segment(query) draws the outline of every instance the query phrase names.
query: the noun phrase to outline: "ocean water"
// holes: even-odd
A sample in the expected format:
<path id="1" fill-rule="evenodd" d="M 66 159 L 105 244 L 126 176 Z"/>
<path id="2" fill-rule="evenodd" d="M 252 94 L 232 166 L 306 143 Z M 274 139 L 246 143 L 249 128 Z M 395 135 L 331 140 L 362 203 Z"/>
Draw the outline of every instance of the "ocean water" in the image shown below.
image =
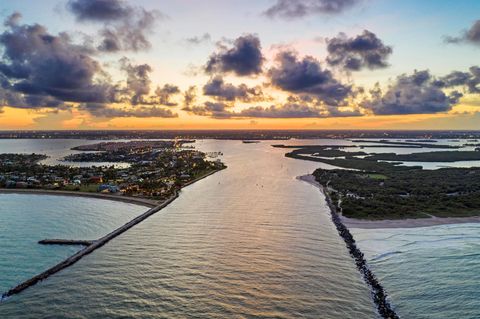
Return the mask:
<path id="1" fill-rule="evenodd" d="M 370 295 L 330 220 L 329 212 L 318 189 L 294 178 L 325 166 L 319 163 L 290 159 L 283 156 L 286 150 L 271 148 L 269 144 L 352 144 L 341 140 L 317 140 L 267 141 L 257 144 L 243 144 L 239 141 L 199 140 L 196 145 L 203 151 L 222 151 L 228 168 L 182 190 L 180 197 L 168 207 L 120 236 L 71 267 L 18 295 L 0 304 L 0 318 L 304 318 L 376 318 Z M 392 304 L 403 319 L 446 318 L 467 319 L 480 318 L 480 262 L 479 247 L 480 226 L 476 224 L 461 224 L 409 229 L 351 230 L 372 268 L 390 295 Z M 101 227 L 97 231 L 104 235 L 102 226 L 114 221 L 116 215 L 126 204 L 120 203 L 108 210 L 103 220 L 97 220 L 98 200 L 88 199 L 93 218 L 76 226 L 61 214 L 51 219 L 47 208 L 45 221 L 71 224 L 71 228 L 57 236 L 88 236 L 90 227 Z M 41 196 L 19 195 L 5 195 L 0 201 L 0 215 L 8 198 L 12 218 L 21 218 L 17 203 L 25 203 L 27 215 L 36 211 Z M 32 216 L 24 215 L 23 227 L 16 233 L 22 235 L 25 227 L 37 228 Z M 16 259 L 16 250 L 0 254 L 0 261 Z M 61 259 L 72 253 L 58 246 L 57 258 Z M 61 197 L 51 198 L 47 207 L 56 206 Z M 43 234 L 25 246 L 26 256 L 38 238 Z M 0 273 L 18 271 L 7 266 Z M 1 151 L 11 147 L 0 141 Z M 64 227 L 52 226 L 47 229 L 58 231 Z M 25 196 L 22 202 L 10 196 Z M 72 234 L 80 229 L 84 225 L 82 233 Z M 72 140 L 73 145 L 84 142 Z"/>
<path id="2" fill-rule="evenodd" d="M 41 245 L 36 242 L 40 240 L 49 238 L 72 239 L 84 239 L 91 240 L 99 238 L 147 210 L 146 207 L 104 200 L 59 196 L 12 194 L 0 194 L 0 294 L 52 266 L 78 251 L 83 246 Z"/>
<path id="3" fill-rule="evenodd" d="M 475 319 L 480 318 L 480 224 L 461 224 L 407 229 L 379 229 L 375 230 L 357 229 L 350 229 L 369 264 L 388 292 L 397 311 L 402 318 L 419 319 L 449 319 L 453 318 L 464 319 Z"/>
<path id="4" fill-rule="evenodd" d="M 201 141 L 197 144 L 203 150 L 222 151 L 228 168 L 182 190 L 180 197 L 169 206 L 115 239 L 69 268 L 1 304 L 0 311 L 5 318 L 42 318 L 52 316 L 59 318 L 363 318 L 370 319 L 376 317 L 369 292 L 330 220 L 329 212 L 318 190 L 294 177 L 311 172 L 319 164 L 285 158 L 282 150 L 271 148 L 269 141 L 258 144 L 244 144 L 240 141 Z"/>

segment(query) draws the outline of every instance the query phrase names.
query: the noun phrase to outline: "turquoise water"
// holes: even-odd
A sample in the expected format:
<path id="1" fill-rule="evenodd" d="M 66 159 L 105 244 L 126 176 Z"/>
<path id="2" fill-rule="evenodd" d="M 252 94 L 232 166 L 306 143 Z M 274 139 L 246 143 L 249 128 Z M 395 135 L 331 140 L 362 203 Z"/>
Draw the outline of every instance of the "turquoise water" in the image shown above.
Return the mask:
<path id="1" fill-rule="evenodd" d="M 29 278 L 52 266 L 81 249 L 81 246 L 41 245 L 36 242 L 42 239 L 50 238 L 73 239 L 86 239 L 91 240 L 99 238 L 148 209 L 144 207 L 105 200 L 59 196 L 34 195 L 0 194 L 0 257 L 0 294 Z"/>
<path id="2" fill-rule="evenodd" d="M 430 318 L 441 319 L 449 319 L 453 318 L 472 319 L 480 318 L 480 224 L 463 224 L 405 229 L 379 229 L 375 230 L 359 229 L 350 229 L 359 246 L 366 256 L 369 264 L 388 292 L 401 318 L 422 319 Z"/>

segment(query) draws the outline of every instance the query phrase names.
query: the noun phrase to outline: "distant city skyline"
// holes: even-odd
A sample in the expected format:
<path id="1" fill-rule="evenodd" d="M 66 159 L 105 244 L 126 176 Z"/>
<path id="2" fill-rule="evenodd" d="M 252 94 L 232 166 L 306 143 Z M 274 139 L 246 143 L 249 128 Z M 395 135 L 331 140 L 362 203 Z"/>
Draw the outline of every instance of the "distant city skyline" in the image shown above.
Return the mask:
<path id="1" fill-rule="evenodd" d="M 18 0 L 4 2 L 0 10 L 0 125 L 2 130 L 25 129 L 478 129 L 480 125 L 480 65 L 478 59 L 480 47 L 480 2 L 476 1 L 310 0 L 214 1 L 90 0 Z"/>

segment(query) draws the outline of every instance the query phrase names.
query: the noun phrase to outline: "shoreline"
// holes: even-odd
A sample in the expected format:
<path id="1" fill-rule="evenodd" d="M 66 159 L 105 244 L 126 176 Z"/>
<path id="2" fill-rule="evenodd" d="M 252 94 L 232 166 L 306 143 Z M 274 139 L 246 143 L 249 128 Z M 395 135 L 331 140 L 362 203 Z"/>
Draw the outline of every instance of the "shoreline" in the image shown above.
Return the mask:
<path id="1" fill-rule="evenodd" d="M 158 212 L 162 210 L 178 198 L 181 190 L 186 187 L 226 168 L 226 166 L 221 169 L 213 170 L 186 183 L 169 198 L 163 201 L 156 201 L 138 198 L 115 196 L 116 195 L 62 191 L 37 190 L 29 189 L 22 190 L 14 189 L 1 192 L 5 189 L 0 189 L 0 193 L 17 193 L 29 194 L 90 197 L 107 200 L 117 200 L 132 203 L 141 203 L 140 205 L 151 207 L 148 210 L 116 229 L 96 240 L 89 241 L 77 240 L 46 240 L 46 242 L 72 242 L 81 242 L 85 244 L 84 248 L 55 265 L 8 290 L 0 296 L 0 302 L 31 287 L 81 260 L 84 256 L 88 255 L 131 228 Z"/>
<path id="2" fill-rule="evenodd" d="M 338 234 L 345 244 L 348 252 L 352 258 L 356 267 L 370 291 L 373 303 L 380 317 L 386 319 L 399 319 L 399 317 L 392 306 L 387 293 L 375 275 L 371 270 L 363 254 L 356 244 L 356 241 L 346 225 L 342 221 L 329 195 L 326 190 L 326 188 L 317 183 L 313 175 L 309 175 L 305 176 L 297 177 L 299 180 L 303 180 L 311 184 L 316 186 L 325 197 L 326 203 L 330 211 L 331 220 L 337 230 Z"/>
<path id="3" fill-rule="evenodd" d="M 438 217 L 411 219 L 397 219 L 375 220 L 370 220 L 350 218 L 340 215 L 341 220 L 348 228 L 369 229 L 377 229 L 400 228 L 415 228 L 457 224 L 476 223 L 480 223 L 480 216 L 462 217 Z M 304 175 L 302 176 L 298 176 L 297 179 L 304 181 L 322 190 L 322 187 L 315 179 L 313 175 Z"/>
<path id="4" fill-rule="evenodd" d="M 70 197 L 81 197 L 121 202 L 131 204 L 152 208 L 160 205 L 163 201 L 139 197 L 135 197 L 109 194 L 83 192 L 77 191 L 54 190 L 40 189 L 5 188 L 0 188 L 0 194 L 16 194 L 39 195 L 67 196 Z M 224 168 L 212 171 L 184 184 L 180 190 L 197 182 L 226 168 Z"/>
<path id="5" fill-rule="evenodd" d="M 127 196 L 104 194 L 98 193 L 90 193 L 84 192 L 55 190 L 37 189 L 5 189 L 0 189 L 0 194 L 13 194 L 36 195 L 66 196 L 69 197 L 82 197 L 89 198 L 122 202 L 152 208 L 160 204 L 162 202 L 144 198 L 129 197 Z"/>

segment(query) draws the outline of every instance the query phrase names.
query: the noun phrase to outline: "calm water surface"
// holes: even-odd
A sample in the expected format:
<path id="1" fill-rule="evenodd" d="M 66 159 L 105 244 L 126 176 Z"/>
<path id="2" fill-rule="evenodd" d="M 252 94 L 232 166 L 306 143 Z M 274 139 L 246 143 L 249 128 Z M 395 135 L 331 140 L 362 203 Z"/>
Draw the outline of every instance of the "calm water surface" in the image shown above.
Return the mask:
<path id="1" fill-rule="evenodd" d="M 440 319 L 460 318 L 465 319 L 480 319 L 480 224 L 460 224 L 408 229 L 365 230 L 353 229 L 351 231 L 373 270 L 389 293 L 399 314 L 404 318 L 421 319 L 431 318 Z"/>
<path id="2" fill-rule="evenodd" d="M 228 168 L 183 190 L 180 197 L 168 207 L 122 235 L 68 269 L 0 305 L 0 312 L 9 318 L 55 317 L 62 318 L 260 318 L 375 318 L 370 295 L 330 220 L 328 210 L 317 189 L 294 178 L 299 175 L 311 172 L 319 164 L 283 158 L 284 150 L 270 148 L 269 142 L 258 144 L 243 144 L 239 141 L 199 141 L 200 148 L 207 151 L 222 151 Z"/>
<path id="3" fill-rule="evenodd" d="M 101 142 L 109 142 L 109 140 L 103 140 L 67 139 L 0 139 L 0 153 L 19 153 L 32 154 L 30 153 L 44 154 L 50 157 L 40 162 L 47 165 L 66 165 L 80 167 L 86 167 L 94 165 L 99 166 L 110 166 L 112 165 L 120 168 L 130 166 L 126 163 L 112 163 L 104 162 L 100 163 L 92 162 L 70 162 L 61 160 L 66 156 L 72 154 L 84 153 L 86 152 L 71 150 L 71 148 L 77 146 L 95 144 Z M 125 140 L 114 140 L 117 141 L 127 141 Z"/>
<path id="4" fill-rule="evenodd" d="M 376 318 L 369 293 L 354 266 L 332 224 L 324 201 L 317 189 L 294 178 L 299 175 L 310 173 L 323 164 L 283 158 L 285 150 L 270 148 L 270 143 L 352 145 L 349 141 L 335 140 L 283 141 L 243 144 L 239 141 L 206 141 L 198 141 L 196 146 L 205 151 L 222 151 L 228 168 L 183 190 L 180 197 L 173 204 L 69 268 L 0 305 L 0 318 L 123 318 Z M 383 283 L 402 318 L 456 318 L 467 319 L 480 318 L 480 264 L 479 245 L 480 227 L 477 223 L 410 229 L 363 230 L 353 229 L 353 233 L 374 271 Z M 9 202 L 14 219 L 23 220 L 16 232 L 10 232 L 9 236 L 20 243 L 26 228 L 35 233 L 38 208 L 39 196 L 9 195 L 0 199 L 1 204 Z M 44 229 L 59 235 L 87 236 L 90 229 L 112 222 L 109 212 L 115 216 L 126 204 L 105 210 L 95 200 L 85 208 L 101 214 L 69 228 L 49 226 Z M 72 253 L 64 248 L 38 256 L 28 253 L 38 248 L 34 241 L 44 234 L 34 236 L 23 246 L 28 259 L 47 264 Z M 18 256 L 11 252 L 1 255 L 0 273 L 15 274 L 27 273 L 29 267 L 13 261 Z M 71 224 L 79 216 L 49 215 L 48 208 L 43 223 L 53 220 L 57 223 Z M 423 150 L 390 148 L 381 151 L 415 152 Z M 62 199 L 50 199 L 54 205 L 60 205 Z M 10 147 L 0 141 L 0 151 Z M 6 280 L 2 274 L 0 284 L 5 285 Z M 22 201 L 10 196 L 24 196 Z M 2 204 L 0 215 L 6 212 Z M 9 274 L 10 282 L 17 280 Z M 25 207 L 18 210 L 18 203 Z M 71 140 L 72 144 L 84 144 Z"/>
<path id="5" fill-rule="evenodd" d="M 81 246 L 39 245 L 37 241 L 48 238 L 75 239 L 84 239 L 91 240 L 99 238 L 135 217 L 149 208 L 105 200 L 60 196 L 5 194 L 0 194 L 0 257 L 0 294 L 35 275 L 52 266 L 81 249 Z"/>

